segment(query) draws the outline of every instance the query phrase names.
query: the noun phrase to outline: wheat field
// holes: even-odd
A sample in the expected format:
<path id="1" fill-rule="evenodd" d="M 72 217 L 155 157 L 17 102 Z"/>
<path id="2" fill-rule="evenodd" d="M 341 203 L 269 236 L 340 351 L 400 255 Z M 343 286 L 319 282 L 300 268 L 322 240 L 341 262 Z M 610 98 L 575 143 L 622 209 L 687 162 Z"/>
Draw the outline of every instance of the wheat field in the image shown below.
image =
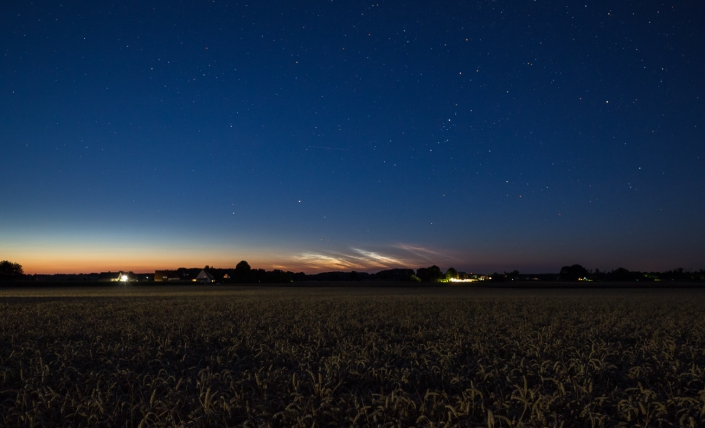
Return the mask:
<path id="1" fill-rule="evenodd" d="M 220 426 L 325 427 L 330 426 L 435 427 L 636 427 L 705 426 L 705 292 L 698 290 L 549 290 L 525 290 L 318 288 L 227 288 L 200 289 L 26 290 L 0 292 L 0 426 L 143 426 L 215 427 Z"/>

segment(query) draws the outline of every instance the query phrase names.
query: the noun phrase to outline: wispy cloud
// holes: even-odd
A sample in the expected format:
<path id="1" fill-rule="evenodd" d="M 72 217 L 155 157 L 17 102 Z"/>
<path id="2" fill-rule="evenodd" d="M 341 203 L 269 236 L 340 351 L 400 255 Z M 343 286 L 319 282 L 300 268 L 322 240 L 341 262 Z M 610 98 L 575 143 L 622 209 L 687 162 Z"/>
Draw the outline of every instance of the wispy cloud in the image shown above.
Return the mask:
<path id="1" fill-rule="evenodd" d="M 420 257 L 426 260 L 432 261 L 440 257 L 446 258 L 446 256 L 440 253 L 424 247 L 406 244 L 397 244 L 396 247 L 400 249 L 404 250 L 415 255 L 415 256 Z"/>
<path id="2" fill-rule="evenodd" d="M 305 264 L 315 269 L 324 269 L 343 270 L 356 269 L 363 270 L 373 268 L 383 268 L 402 267 L 406 265 L 407 261 L 392 256 L 357 248 L 351 248 L 352 252 L 348 254 L 336 252 L 325 253 L 314 253 L 312 252 L 302 253 L 294 257 L 297 262 Z"/>
<path id="3" fill-rule="evenodd" d="M 351 249 L 358 254 L 358 258 L 367 262 L 368 263 L 376 264 L 377 266 L 386 267 L 398 267 L 404 264 L 404 262 L 398 258 L 388 256 L 373 252 L 355 248 Z"/>
<path id="4" fill-rule="evenodd" d="M 295 260 L 317 270 L 326 269 L 336 270 L 351 269 L 359 269 L 363 267 L 353 259 L 353 261 L 343 255 L 314 253 L 302 253 L 294 257 Z"/>
<path id="5" fill-rule="evenodd" d="M 388 245 L 387 250 L 377 250 L 373 251 L 354 247 L 350 248 L 350 252 L 305 252 L 297 254 L 293 258 L 296 262 L 314 270 L 361 270 L 403 268 L 416 268 L 429 263 L 442 264 L 457 260 L 445 254 L 422 246 L 405 244 Z"/>

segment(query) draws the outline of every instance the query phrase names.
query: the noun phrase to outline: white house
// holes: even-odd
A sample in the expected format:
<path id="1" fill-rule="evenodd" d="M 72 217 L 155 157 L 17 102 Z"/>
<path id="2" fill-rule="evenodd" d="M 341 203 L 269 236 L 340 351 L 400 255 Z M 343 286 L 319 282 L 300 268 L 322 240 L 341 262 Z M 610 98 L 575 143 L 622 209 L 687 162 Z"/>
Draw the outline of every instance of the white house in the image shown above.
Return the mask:
<path id="1" fill-rule="evenodd" d="M 196 278 L 195 281 L 201 283 L 206 284 L 215 282 L 215 280 L 212 274 L 211 274 L 205 270 L 201 270 L 201 271 Z"/>

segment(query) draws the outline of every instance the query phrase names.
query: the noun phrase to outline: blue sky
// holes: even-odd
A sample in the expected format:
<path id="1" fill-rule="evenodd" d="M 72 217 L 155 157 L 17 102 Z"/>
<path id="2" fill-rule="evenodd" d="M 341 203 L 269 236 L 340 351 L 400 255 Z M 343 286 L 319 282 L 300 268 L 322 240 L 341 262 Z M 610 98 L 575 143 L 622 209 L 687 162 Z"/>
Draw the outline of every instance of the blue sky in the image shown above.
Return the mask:
<path id="1" fill-rule="evenodd" d="M 332 1 L 266 3 L 130 1 L 119 4 L 9 1 L 0 6 L 6 18 L 1 34 L 0 132 L 4 202 L 0 207 L 0 258 L 22 263 L 27 272 L 75 272 L 128 269 L 143 270 L 208 265 L 231 267 L 244 258 L 255 267 L 302 271 L 361 270 L 436 265 L 470 271 L 556 272 L 562 265 L 579 263 L 588 268 L 646 270 L 705 268 L 703 135 L 705 61 L 697 44 L 705 18 L 705 8 L 698 3 L 667 5 L 656 2 L 446 2 L 442 4 L 396 1 L 368 4 Z"/>

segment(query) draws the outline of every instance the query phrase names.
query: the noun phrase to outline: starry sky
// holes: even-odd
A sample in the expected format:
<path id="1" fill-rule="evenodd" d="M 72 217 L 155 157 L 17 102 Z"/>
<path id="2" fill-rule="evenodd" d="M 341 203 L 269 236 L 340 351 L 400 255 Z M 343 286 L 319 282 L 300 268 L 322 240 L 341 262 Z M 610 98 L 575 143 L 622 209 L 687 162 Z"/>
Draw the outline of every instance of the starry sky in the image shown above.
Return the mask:
<path id="1" fill-rule="evenodd" d="M 256 268 L 314 272 L 338 270 L 378 271 L 386 268 L 436 266 L 470 272 L 517 270 L 527 273 L 556 272 L 564 265 L 578 263 L 590 269 L 668 270 L 705 268 L 705 106 L 704 3 L 648 1 L 392 1 L 368 2 L 333 0 L 244 2 L 221 1 L 8 1 L 0 4 L 0 184 L 0 258 L 23 264 L 26 273 L 67 273 L 211 266 L 233 267 L 243 258 Z"/>

